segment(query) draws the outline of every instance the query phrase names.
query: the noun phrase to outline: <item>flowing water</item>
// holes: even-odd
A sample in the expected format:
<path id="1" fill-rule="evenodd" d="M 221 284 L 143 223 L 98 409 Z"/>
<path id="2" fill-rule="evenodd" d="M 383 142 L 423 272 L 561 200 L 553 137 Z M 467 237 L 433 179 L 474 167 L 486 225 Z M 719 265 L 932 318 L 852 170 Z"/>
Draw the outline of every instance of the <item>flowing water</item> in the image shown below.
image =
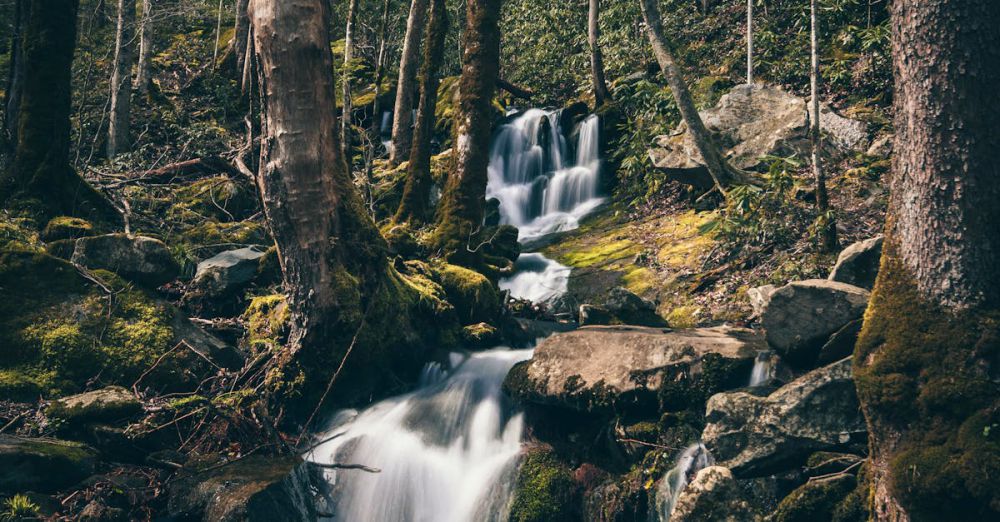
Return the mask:
<path id="1" fill-rule="evenodd" d="M 699 471 L 714 464 L 710 454 L 703 444 L 697 443 L 682 451 L 674 467 L 664 476 L 656 493 L 657 515 L 658 522 L 668 522 L 678 499 L 683 490 Z"/>
<path id="2" fill-rule="evenodd" d="M 749 387 L 756 387 L 768 383 L 774 376 L 776 355 L 771 351 L 761 351 L 756 356 L 749 383 Z"/>

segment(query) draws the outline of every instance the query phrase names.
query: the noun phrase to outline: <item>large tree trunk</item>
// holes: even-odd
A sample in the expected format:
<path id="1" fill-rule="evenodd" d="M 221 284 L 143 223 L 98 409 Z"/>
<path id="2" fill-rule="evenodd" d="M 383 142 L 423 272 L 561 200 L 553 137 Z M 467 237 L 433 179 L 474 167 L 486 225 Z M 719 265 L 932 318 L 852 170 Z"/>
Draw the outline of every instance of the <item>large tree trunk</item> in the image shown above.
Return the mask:
<path id="1" fill-rule="evenodd" d="M 443 59 L 445 43 L 448 27 L 446 0 L 431 0 L 432 4 L 430 11 L 426 37 L 424 45 L 425 53 L 420 75 L 421 88 L 414 134 L 414 141 L 408 166 L 407 178 L 400 206 L 395 216 L 395 221 L 421 224 L 427 221 L 430 203 L 431 177 L 431 139 L 434 133 L 435 123 L 435 113 L 439 83 L 438 73 Z"/>
<path id="2" fill-rule="evenodd" d="M 23 42 L 23 57 L 25 64 L 21 101 L 18 111 L 18 139 L 12 171 L 13 191 L 26 193 L 41 200 L 49 217 L 63 214 L 102 219 L 116 219 L 117 214 L 107 200 L 89 186 L 70 166 L 69 159 L 71 124 L 71 70 L 76 41 L 78 0 L 33 0 L 25 7 L 30 7 Z"/>
<path id="3" fill-rule="evenodd" d="M 354 27 L 356 21 L 358 6 L 358 0 L 350 0 L 345 33 L 344 69 L 341 79 L 342 85 L 343 103 L 341 121 L 341 138 L 342 154 L 344 158 L 349 172 L 351 171 L 353 156 L 353 140 L 352 125 L 353 113 L 351 85 L 351 63 L 354 57 L 353 52 Z"/>
<path id="4" fill-rule="evenodd" d="M 819 94 L 820 68 L 818 37 L 818 17 L 817 0 L 811 0 L 811 62 L 810 75 L 811 83 L 810 122 L 811 160 L 815 183 L 816 199 L 818 214 L 818 241 L 821 250 L 828 253 L 835 252 L 838 248 L 836 221 L 830 212 L 829 199 L 824 171 L 821 162 L 821 124 Z"/>
<path id="5" fill-rule="evenodd" d="M 588 29 L 588 42 L 590 47 L 591 57 L 591 64 L 593 85 L 596 102 L 596 106 L 599 107 L 611 100 L 611 95 L 606 82 L 603 58 L 599 41 L 599 24 L 600 0 L 589 0 Z"/>
<path id="6" fill-rule="evenodd" d="M 1000 173 L 996 157 L 1000 144 L 996 123 L 1000 118 L 996 89 L 1000 81 L 1000 3 L 951 0 L 896 0 L 892 5 L 892 32 L 895 80 L 896 142 L 882 266 L 854 357 L 856 386 L 869 425 L 871 478 L 876 519 L 888 521 L 1000 520 L 1000 409 L 998 320 L 1000 313 Z"/>
<path id="7" fill-rule="evenodd" d="M 134 63 L 133 42 L 133 31 L 135 24 L 135 5 L 133 1 L 127 0 L 118 0 L 118 12 L 115 47 L 115 55 L 111 83 L 111 95 L 107 151 L 107 156 L 111 158 L 130 149 L 130 106 L 132 86 L 132 80 L 131 71 Z"/>
<path id="8" fill-rule="evenodd" d="M 654 54 L 672 92 L 681 115 L 705 163 L 706 167 L 720 191 L 724 191 L 725 187 L 738 182 L 744 182 L 743 176 L 728 164 L 704 124 L 697 110 L 681 71 L 673 55 L 670 42 L 667 38 L 662 26 L 662 20 L 655 0 L 640 0 L 640 6 L 647 28 L 648 36 L 653 48 Z"/>
<path id="9" fill-rule="evenodd" d="M 142 16 L 140 26 L 140 40 L 136 79 L 136 85 L 139 93 L 143 96 L 148 94 L 150 85 L 152 80 L 150 72 L 150 60 L 152 53 L 154 26 L 152 19 L 154 0 L 142 0 L 143 8 Z"/>
<path id="10" fill-rule="evenodd" d="M 23 54 L 23 38 L 30 10 L 30 0 L 15 0 L 14 18 L 11 39 L 10 68 L 5 97 L 5 109 L 4 132 L 5 143 L 11 150 L 16 146 L 17 138 L 18 112 L 21 100 L 25 67 L 25 62 Z"/>
<path id="11" fill-rule="evenodd" d="M 412 141 L 412 116 L 414 85 L 417 72 L 421 37 L 425 23 L 425 12 L 428 6 L 428 0 L 412 0 L 411 8 L 409 14 L 400 63 L 394 112 L 390 158 L 390 164 L 394 166 L 408 158 Z"/>
<path id="12" fill-rule="evenodd" d="M 499 18 L 503 0 L 472 0 L 467 5 L 458 113 L 456 117 L 455 162 L 446 185 L 440 206 L 436 244 L 445 255 L 457 262 L 469 265 L 480 264 L 482 256 L 471 243 L 481 229 L 486 185 L 490 142 L 494 117 L 492 104 L 499 75 L 500 41 Z"/>

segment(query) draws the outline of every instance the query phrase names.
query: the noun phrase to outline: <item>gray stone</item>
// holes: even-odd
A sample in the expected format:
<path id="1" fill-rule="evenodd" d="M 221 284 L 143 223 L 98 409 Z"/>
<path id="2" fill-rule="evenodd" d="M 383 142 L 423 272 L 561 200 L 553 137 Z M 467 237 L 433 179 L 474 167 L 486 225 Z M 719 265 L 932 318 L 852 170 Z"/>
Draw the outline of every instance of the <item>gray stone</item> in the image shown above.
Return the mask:
<path id="1" fill-rule="evenodd" d="M 86 424 L 96 422 L 110 422 L 130 417 L 142 411 L 142 405 L 132 392 L 120 386 L 113 386 L 62 398 L 53 402 L 45 412 L 49 417 L 59 419 L 75 425 Z"/>
<path id="2" fill-rule="evenodd" d="M 588 304 L 580 305 L 578 316 L 578 321 L 581 326 L 606 325 L 611 325 L 614 318 L 611 313 L 605 308 L 600 306 Z"/>
<path id="3" fill-rule="evenodd" d="M 175 279 L 180 271 L 180 267 L 163 242 L 153 238 L 141 236 L 130 237 L 124 234 L 110 234 L 106 235 L 81 238 L 77 240 L 72 257 L 72 261 L 89 269 L 103 269 L 113 272 L 126 279 L 144 285 L 159 286 Z"/>
<path id="4" fill-rule="evenodd" d="M 808 280 L 791 283 L 775 291 L 761 314 L 761 324 L 766 331 L 767 341 L 791 366 L 804 369 L 812 368 L 818 357 L 821 348 L 833 334 L 850 322 L 861 317 L 866 309 L 870 294 L 867 290 L 843 283 L 825 280 Z"/>
<path id="5" fill-rule="evenodd" d="M 754 317 L 759 317 L 769 302 L 772 295 L 777 288 L 773 285 L 765 285 L 747 290 L 747 295 L 754 313 Z"/>
<path id="6" fill-rule="evenodd" d="M 670 517 L 670 522 L 701 522 L 705 521 L 722 522 L 743 522 L 756 520 L 751 504 L 740 489 L 730 470 L 720 466 L 711 466 L 700 470 L 678 497 Z"/>
<path id="7" fill-rule="evenodd" d="M 706 406 L 706 426 L 702 434 L 702 440 L 720 465 L 728 467 L 739 477 L 757 477 L 799 466 L 814 452 L 840 449 L 863 443 L 866 427 L 857 398 L 851 370 L 851 359 L 846 359 L 813 371 L 763 397 L 744 392 L 729 392 L 712 395 Z"/>
<path id="8" fill-rule="evenodd" d="M 841 252 L 835 265 L 828 280 L 849 284 L 870 290 L 874 287 L 875 281 L 879 271 L 884 237 L 880 236 L 853 244 Z"/>
<path id="9" fill-rule="evenodd" d="M 266 252 L 253 247 L 247 247 L 223 252 L 198 264 L 196 273 L 193 282 L 195 286 L 209 294 L 216 295 L 223 295 L 240 289 L 253 280 L 257 274 L 260 260 L 265 256 Z"/>
<path id="10" fill-rule="evenodd" d="M 875 139 L 869 148 L 866 153 L 868 156 L 881 157 L 887 157 L 892 154 L 894 145 L 894 134 L 887 134 Z"/>
<path id="11" fill-rule="evenodd" d="M 16 493 L 30 491 L 41 493 L 50 493 L 76 484 L 93 473 L 96 467 L 97 455 L 93 449 L 82 444 L 54 439 L 28 438 L 0 435 L 0 493 Z"/>
<path id="12" fill-rule="evenodd" d="M 658 327 L 667 325 L 666 321 L 656 314 L 656 304 L 640 297 L 627 289 L 620 287 L 614 287 L 598 303 L 581 305 L 579 312 L 579 321 L 581 325 L 604 325 L 619 324 Z"/>

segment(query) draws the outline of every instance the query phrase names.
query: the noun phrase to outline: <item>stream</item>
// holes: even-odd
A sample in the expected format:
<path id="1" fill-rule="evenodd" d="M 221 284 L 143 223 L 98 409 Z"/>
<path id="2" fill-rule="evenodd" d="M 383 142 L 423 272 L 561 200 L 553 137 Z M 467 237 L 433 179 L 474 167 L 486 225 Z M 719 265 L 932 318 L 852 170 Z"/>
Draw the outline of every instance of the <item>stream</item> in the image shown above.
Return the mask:
<path id="1" fill-rule="evenodd" d="M 378 474 L 357 470 L 327 470 L 326 476 L 331 488 L 330 519 L 357 522 L 453 522 L 506 520 L 512 498 L 524 428 L 523 414 L 502 392 L 502 382 L 513 364 L 531 358 L 532 351 L 499 347 L 473 354 L 452 353 L 448 364 L 428 363 L 415 390 L 407 394 L 385 399 L 361 411 L 346 410 L 336 413 L 317 437 L 329 441 L 313 449 L 306 458 L 319 463 L 352 463 L 378 469 Z M 581 219 L 605 202 L 599 195 L 600 179 L 599 119 L 593 115 L 581 122 L 573 147 L 560 130 L 560 111 L 532 109 L 515 116 L 496 132 L 491 149 L 487 195 L 501 200 L 501 222 L 519 227 L 522 242 L 577 228 Z M 517 260 L 515 274 L 499 283 L 515 297 L 544 302 L 561 296 L 567 289 L 571 269 L 538 253 L 526 252 Z"/>

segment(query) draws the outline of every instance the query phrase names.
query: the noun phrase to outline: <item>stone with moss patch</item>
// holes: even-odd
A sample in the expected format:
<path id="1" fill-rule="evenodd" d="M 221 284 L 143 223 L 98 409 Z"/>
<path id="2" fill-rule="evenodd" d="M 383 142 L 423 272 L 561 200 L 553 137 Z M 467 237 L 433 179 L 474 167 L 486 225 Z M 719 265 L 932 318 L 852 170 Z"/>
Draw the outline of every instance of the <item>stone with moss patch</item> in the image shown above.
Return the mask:
<path id="1" fill-rule="evenodd" d="M 54 218 L 48 222 L 41 234 L 41 238 L 47 242 L 69 239 L 74 239 L 94 235 L 96 232 L 93 226 L 89 221 L 74 217 L 63 216 Z"/>
<path id="2" fill-rule="evenodd" d="M 811 481 L 795 490 L 779 504 L 773 518 L 774 522 L 832 522 L 834 518 L 834 512 L 836 508 L 854 489 L 856 485 L 856 480 L 854 476 L 849 474 L 840 474 L 832 477 Z"/>
<path id="3" fill-rule="evenodd" d="M 579 493 L 571 471 L 566 465 L 560 462 L 550 450 L 543 448 L 535 448 L 527 452 L 520 467 L 510 511 L 510 521 L 515 522 L 573 522 L 580 519 Z"/>
<path id="4" fill-rule="evenodd" d="M 130 417 L 142 411 L 142 405 L 131 392 L 122 387 L 113 386 L 63 398 L 53 402 L 46 411 L 46 415 L 54 419 L 58 419 L 73 425 L 80 425 L 97 422 L 110 422 Z"/>
<path id="5" fill-rule="evenodd" d="M 94 450 L 82 444 L 52 439 L 32 439 L 0 435 L 0 492 L 34 491 L 39 492 L 53 492 L 75 484 L 92 474 L 96 467 L 97 455 Z"/>
<path id="6" fill-rule="evenodd" d="M 453 305 L 461 321 L 465 324 L 471 324 L 481 322 L 489 322 L 495 319 L 500 309 L 500 301 L 499 294 L 494 284 L 483 275 L 470 269 L 445 263 L 441 263 L 433 266 L 435 278 L 444 289 L 447 294 L 449 302 Z"/>

